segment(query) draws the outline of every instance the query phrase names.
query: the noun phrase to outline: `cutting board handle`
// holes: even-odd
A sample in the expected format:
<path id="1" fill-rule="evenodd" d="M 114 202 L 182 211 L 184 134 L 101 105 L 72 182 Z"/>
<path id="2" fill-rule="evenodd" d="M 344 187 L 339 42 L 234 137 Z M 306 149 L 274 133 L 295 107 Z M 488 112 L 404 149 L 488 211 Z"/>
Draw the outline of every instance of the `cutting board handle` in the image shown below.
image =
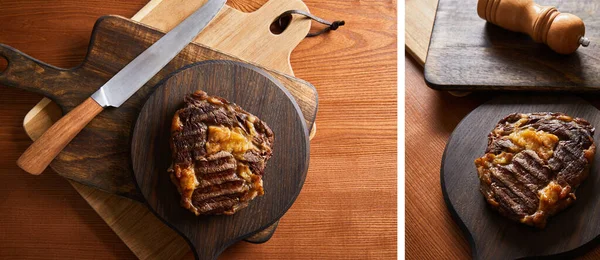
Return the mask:
<path id="1" fill-rule="evenodd" d="M 293 76 L 290 60 L 291 51 L 302 41 L 309 31 L 311 24 L 310 19 L 296 17 L 281 34 L 275 34 L 270 31 L 270 25 L 283 13 L 290 10 L 298 10 L 309 12 L 308 8 L 302 0 L 268 0 L 259 9 L 250 13 L 245 13 L 228 6 L 224 7 L 215 18 L 199 35 L 194 41 L 239 58 L 267 68 L 276 70 Z M 170 30 L 194 11 L 204 4 L 206 0 L 185 1 L 173 0 L 165 0 L 158 4 L 149 6 L 141 11 L 134 18 L 145 24 L 149 24 L 161 31 L 165 32 Z"/>
<path id="2" fill-rule="evenodd" d="M 7 60 L 8 64 L 5 70 L 0 73 L 0 84 L 25 90 L 41 94 L 48 97 L 52 98 L 55 96 L 53 91 L 43 84 L 43 82 L 51 82 L 48 78 L 60 78 L 64 69 L 52 66 L 38 60 L 10 46 L 4 44 L 0 44 L 0 56 Z"/>

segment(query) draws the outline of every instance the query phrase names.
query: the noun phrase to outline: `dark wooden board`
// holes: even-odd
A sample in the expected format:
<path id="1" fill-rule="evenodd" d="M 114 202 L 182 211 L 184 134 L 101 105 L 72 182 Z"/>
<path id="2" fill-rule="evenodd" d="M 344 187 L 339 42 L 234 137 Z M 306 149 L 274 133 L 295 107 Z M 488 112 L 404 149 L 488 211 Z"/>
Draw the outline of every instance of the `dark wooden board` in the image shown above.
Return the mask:
<path id="1" fill-rule="evenodd" d="M 425 79 L 428 86 L 440 90 L 543 90 L 566 91 L 600 91 L 600 6 L 596 0 L 539 0 L 534 2 L 544 5 L 556 6 L 559 11 L 576 15 L 584 21 L 586 28 L 586 35 L 592 42 L 588 48 L 581 47 L 572 55 L 559 55 L 543 44 L 535 43 L 528 35 L 509 31 L 487 22 L 477 15 L 477 1 L 449 0 L 439 0 L 437 11 L 425 66 Z"/>
<path id="2" fill-rule="evenodd" d="M 489 207 L 479 191 L 479 182 L 474 160 L 483 155 L 488 141 L 487 136 L 500 119 L 511 113 L 518 112 L 562 112 L 572 116 L 587 119 L 597 130 L 600 125 L 600 111 L 583 99 L 571 96 L 545 96 L 524 95 L 520 96 L 506 96 L 494 99 L 478 107 L 463 119 L 455 129 L 448 142 L 442 158 L 441 173 L 440 178 L 445 201 L 454 218 L 466 234 L 470 242 L 474 259 L 511 259 L 536 256 L 555 256 L 566 257 L 581 253 L 594 244 L 600 234 L 600 219 L 598 215 L 600 208 L 600 193 L 596 191 L 600 185 L 600 153 L 596 153 L 588 179 L 581 184 L 576 193 L 577 200 L 571 207 L 551 218 L 545 229 L 539 230 L 508 220 Z M 594 137 L 597 144 L 599 139 L 597 132 Z"/>
<path id="3" fill-rule="evenodd" d="M 71 110 L 94 92 L 129 62 L 160 38 L 163 34 L 144 25 L 119 16 L 106 16 L 99 19 L 94 28 L 87 56 L 82 64 L 72 69 L 57 68 L 36 60 L 8 46 L 0 45 L 0 55 L 5 56 L 9 63 L 7 70 L 0 75 L 0 83 L 6 85 L 39 93 L 55 101 L 65 113 Z M 60 175 L 78 182 L 116 194 L 140 200 L 141 196 L 136 189 L 131 175 L 129 157 L 129 145 L 131 129 L 144 102 L 152 92 L 155 85 L 168 74 L 188 64 L 204 60 L 238 60 L 235 58 L 196 44 L 190 44 L 172 61 L 118 109 L 108 108 L 93 120 L 63 151 L 52 163 L 51 167 Z M 306 82 L 283 74 L 267 70 L 267 72 L 283 84 L 295 98 L 301 109 L 307 124 L 311 125 L 315 118 L 317 106 L 317 93 L 313 86 Z"/>
<path id="4" fill-rule="evenodd" d="M 244 64 L 225 61 L 207 61 L 185 67 L 160 83 L 156 90 L 150 97 L 142 109 L 135 126 L 132 137 L 131 151 L 133 171 L 137 183 L 151 210 L 165 222 L 184 236 L 199 259 L 213 259 L 227 247 L 237 241 L 269 226 L 281 217 L 289 208 L 301 190 L 308 168 L 309 154 L 308 131 L 300 110 L 293 98 L 276 80 L 257 68 Z M 265 169 L 264 178 L 265 195 L 254 199 L 248 207 L 231 216 L 196 216 L 179 205 L 180 197 L 175 187 L 171 182 L 167 170 L 171 163 L 171 159 L 169 143 L 172 118 L 176 111 L 182 107 L 184 96 L 197 90 L 202 90 L 211 95 L 219 96 L 239 105 L 244 109 L 267 123 L 275 134 L 274 152 Z"/>

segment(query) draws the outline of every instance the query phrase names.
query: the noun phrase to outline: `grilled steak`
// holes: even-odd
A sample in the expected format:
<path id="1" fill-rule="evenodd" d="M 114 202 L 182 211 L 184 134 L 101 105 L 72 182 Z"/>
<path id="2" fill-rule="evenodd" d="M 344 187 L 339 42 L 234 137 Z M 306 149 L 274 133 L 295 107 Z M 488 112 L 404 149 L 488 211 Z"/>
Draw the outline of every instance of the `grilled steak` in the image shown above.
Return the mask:
<path id="1" fill-rule="evenodd" d="M 171 144 L 173 165 L 170 170 L 170 177 L 181 195 L 181 205 L 197 215 L 220 214 L 230 215 L 247 206 L 249 201 L 264 194 L 262 178 L 266 164 L 272 153 L 272 146 L 274 139 L 273 132 L 264 122 L 243 110 L 238 106 L 218 97 L 208 96 L 204 91 L 198 91 L 184 98 L 184 107 L 176 112 L 173 118 L 171 130 Z"/>
<path id="2" fill-rule="evenodd" d="M 572 204 L 576 199 L 575 190 L 588 175 L 590 165 L 594 157 L 595 147 L 593 137 L 595 129 L 586 121 L 580 118 L 572 118 L 561 113 L 537 113 L 525 114 L 515 113 L 508 116 L 500 121 L 489 135 L 487 148 L 484 156 L 475 160 L 480 182 L 480 190 L 489 204 L 501 214 L 512 220 L 540 228 L 545 227 L 548 218 Z"/>

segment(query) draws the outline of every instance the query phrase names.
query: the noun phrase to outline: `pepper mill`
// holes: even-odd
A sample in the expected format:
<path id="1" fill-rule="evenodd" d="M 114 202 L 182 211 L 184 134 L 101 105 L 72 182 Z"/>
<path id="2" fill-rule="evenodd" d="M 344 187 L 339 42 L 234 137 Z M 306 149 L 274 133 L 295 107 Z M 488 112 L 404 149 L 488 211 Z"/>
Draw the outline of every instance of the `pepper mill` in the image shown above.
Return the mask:
<path id="1" fill-rule="evenodd" d="M 508 30 L 525 33 L 529 35 L 534 41 L 546 44 L 554 51 L 561 54 L 569 54 L 575 52 L 580 45 L 587 47 L 590 42 L 588 38 L 584 37 L 585 33 L 585 26 L 582 20 L 577 16 L 567 13 L 560 13 L 555 7 L 549 6 L 541 6 L 537 4 L 532 0 L 478 0 L 477 10 L 479 17 Z"/>

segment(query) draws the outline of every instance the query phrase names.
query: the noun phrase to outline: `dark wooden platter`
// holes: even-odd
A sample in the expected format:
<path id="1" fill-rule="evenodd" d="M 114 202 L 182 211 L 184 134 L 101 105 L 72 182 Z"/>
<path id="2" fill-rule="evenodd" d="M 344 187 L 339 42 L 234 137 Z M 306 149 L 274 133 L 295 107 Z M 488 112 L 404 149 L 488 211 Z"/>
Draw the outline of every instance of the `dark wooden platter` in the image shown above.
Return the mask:
<path id="1" fill-rule="evenodd" d="M 224 61 L 207 61 L 184 67 L 164 80 L 146 102 L 141 111 L 132 134 L 131 153 L 133 170 L 137 185 L 152 211 L 162 220 L 181 234 L 188 242 L 195 253 L 196 259 L 214 259 L 228 246 L 267 227 L 279 219 L 289 208 L 299 193 L 304 182 L 308 168 L 309 155 L 308 131 L 300 109 L 287 90 L 271 76 L 255 67 L 246 64 Z M 171 159 L 169 143 L 172 118 L 176 111 L 182 107 L 184 96 L 197 90 L 202 90 L 211 95 L 222 97 L 238 105 L 267 123 L 275 133 L 274 153 L 267 165 L 264 176 L 265 195 L 252 201 L 248 207 L 231 216 L 196 216 L 179 205 L 180 197 L 167 172 Z"/>
<path id="2" fill-rule="evenodd" d="M 55 67 L 33 58 L 9 46 L 0 44 L 0 55 L 8 61 L 8 66 L 0 75 L 0 84 L 42 94 L 57 103 L 65 114 L 88 97 L 133 59 L 161 37 L 163 33 L 137 22 L 118 16 L 106 16 L 98 19 L 94 27 L 88 51 L 84 61 L 79 66 L 69 69 Z M 141 108 L 158 82 L 177 69 L 189 64 L 204 60 L 239 60 L 234 57 L 192 42 L 152 79 L 125 103 L 119 109 L 107 109 L 92 121 L 61 153 L 50 165 L 55 172 L 64 177 L 105 191 L 139 201 L 143 201 L 143 197 L 137 190 L 132 177 L 130 157 L 130 141 L 132 128 Z M 263 69 L 282 84 L 291 94 L 299 105 L 307 125 L 312 127 L 316 116 L 317 106 L 317 93 L 315 88 L 308 82 L 271 70 Z M 258 243 L 268 241 L 275 229 L 274 225 L 250 240 Z"/>
<path id="3" fill-rule="evenodd" d="M 570 55 L 558 55 L 545 45 L 536 43 L 527 35 L 506 30 L 485 21 L 477 15 L 477 1 L 449 0 L 439 0 L 425 66 L 425 79 L 428 86 L 440 90 L 520 90 L 591 91 L 600 92 L 600 6 L 596 0 L 539 0 L 534 2 L 544 5 L 556 6 L 559 11 L 576 15 L 584 21 L 587 35 L 593 43 L 587 48 L 580 47 L 576 52 Z"/>
<path id="4" fill-rule="evenodd" d="M 596 192 L 600 184 L 600 153 L 596 153 L 588 179 L 583 182 L 576 192 L 577 200 L 571 207 L 551 218 L 545 229 L 539 230 L 508 220 L 489 207 L 479 191 L 479 181 L 474 163 L 475 159 L 483 155 L 486 147 L 488 134 L 500 119 L 511 113 L 518 112 L 562 112 L 572 116 L 587 119 L 598 131 L 600 124 L 600 111 L 583 99 L 571 96 L 544 96 L 525 95 L 521 96 L 505 96 L 494 99 L 478 107 L 463 119 L 455 129 L 448 142 L 442 159 L 440 179 L 445 202 L 456 221 L 466 234 L 470 242 L 474 259 L 513 259 L 529 257 L 551 256 L 561 258 L 570 257 L 580 254 L 596 244 L 600 233 L 600 192 Z M 598 144 L 598 132 L 593 137 Z"/>

